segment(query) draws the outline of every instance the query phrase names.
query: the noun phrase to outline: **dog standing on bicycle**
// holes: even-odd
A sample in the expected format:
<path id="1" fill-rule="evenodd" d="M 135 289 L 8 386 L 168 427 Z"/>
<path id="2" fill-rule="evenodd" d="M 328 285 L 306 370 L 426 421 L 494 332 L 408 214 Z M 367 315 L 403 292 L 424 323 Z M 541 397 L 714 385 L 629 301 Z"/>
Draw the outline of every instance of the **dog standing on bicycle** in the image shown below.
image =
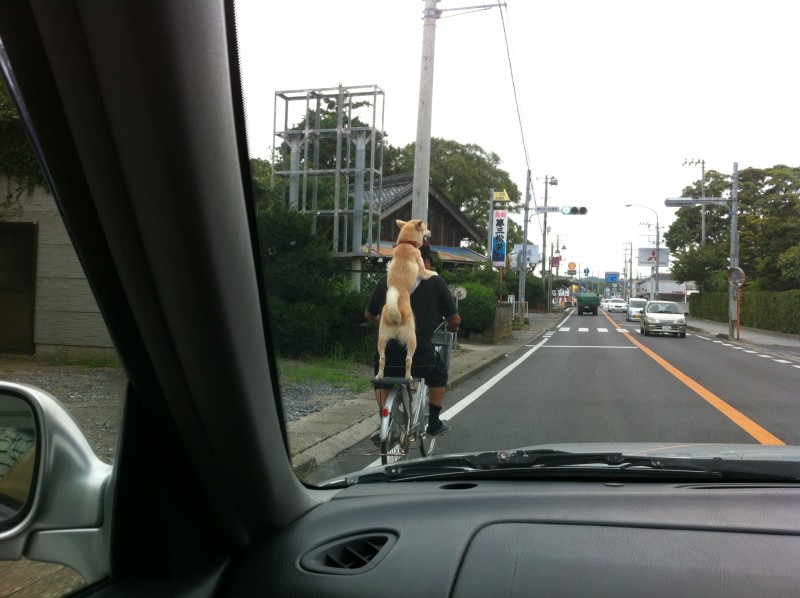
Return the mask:
<path id="1" fill-rule="evenodd" d="M 412 377 L 424 379 L 428 387 L 429 407 L 429 419 L 426 433 L 431 436 L 437 436 L 450 431 L 450 423 L 439 418 L 443 406 L 448 378 L 447 365 L 435 350 L 432 340 L 434 332 L 444 317 L 448 331 L 457 332 L 461 322 L 455 303 L 449 289 L 441 276 L 434 276 L 426 280 L 417 279 L 417 285 L 411 295 L 411 304 L 415 319 L 417 344 L 412 363 Z M 391 339 L 386 348 L 385 377 L 405 377 L 405 347 Z M 374 325 L 379 325 L 382 310 L 386 301 L 387 280 L 385 275 L 378 283 L 365 310 L 365 318 Z M 384 406 L 390 385 L 374 384 L 379 413 Z M 432 251 L 429 245 L 423 244 L 420 250 L 426 269 L 430 269 Z M 376 351 L 373 369 L 377 375 L 379 355 Z"/>

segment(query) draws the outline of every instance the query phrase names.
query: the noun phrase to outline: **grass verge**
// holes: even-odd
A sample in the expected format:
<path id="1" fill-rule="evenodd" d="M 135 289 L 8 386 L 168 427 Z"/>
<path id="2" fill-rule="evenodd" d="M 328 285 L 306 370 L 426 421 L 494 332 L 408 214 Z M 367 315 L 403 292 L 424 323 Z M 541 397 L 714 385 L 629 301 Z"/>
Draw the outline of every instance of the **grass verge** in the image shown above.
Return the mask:
<path id="1" fill-rule="evenodd" d="M 328 384 L 335 389 L 342 389 L 357 394 L 367 391 L 371 389 L 372 368 L 369 364 L 359 363 L 351 359 L 335 357 L 331 358 L 311 358 L 299 359 L 279 358 L 277 363 L 280 380 L 282 385 L 319 385 Z"/>

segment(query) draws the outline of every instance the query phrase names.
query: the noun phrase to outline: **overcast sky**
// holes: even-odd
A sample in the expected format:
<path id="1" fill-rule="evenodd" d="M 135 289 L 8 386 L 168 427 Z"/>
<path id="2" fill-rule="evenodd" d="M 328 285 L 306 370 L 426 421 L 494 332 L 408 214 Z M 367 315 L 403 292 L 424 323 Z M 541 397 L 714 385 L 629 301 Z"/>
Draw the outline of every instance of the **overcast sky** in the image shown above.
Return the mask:
<path id="1" fill-rule="evenodd" d="M 800 40 L 800 3 L 795 0 L 672 0 L 668 1 L 508 0 L 505 7 L 458 15 L 450 9 L 480 5 L 474 0 L 441 0 L 437 7 L 444 11 L 436 26 L 432 136 L 478 145 L 501 156 L 503 166 L 523 193 L 528 166 L 534 180 L 533 193 L 538 203 L 543 201 L 545 175 L 556 176 L 559 185 L 550 188 L 548 204 L 587 206 L 586 217 L 548 216 L 548 246 L 558 235 L 564 258 L 596 273 L 622 271 L 624 247 L 630 241 L 634 248 L 654 246 L 654 236 L 643 223 L 656 224 L 653 210 L 623 205 L 640 204 L 655 210 L 664 232 L 675 217 L 663 202 L 700 178 L 700 165 L 684 165 L 685 160 L 705 160 L 706 169 L 730 173 L 735 161 L 740 167 L 800 166 Z M 422 41 L 423 0 L 237 0 L 251 154 L 267 159 L 271 153 L 275 91 L 377 84 L 385 93 L 384 129 L 392 146 L 403 146 L 415 140 Z M 541 245 L 541 216 L 530 220 L 529 241 Z M 514 84 L 523 125 L 518 121 Z"/>

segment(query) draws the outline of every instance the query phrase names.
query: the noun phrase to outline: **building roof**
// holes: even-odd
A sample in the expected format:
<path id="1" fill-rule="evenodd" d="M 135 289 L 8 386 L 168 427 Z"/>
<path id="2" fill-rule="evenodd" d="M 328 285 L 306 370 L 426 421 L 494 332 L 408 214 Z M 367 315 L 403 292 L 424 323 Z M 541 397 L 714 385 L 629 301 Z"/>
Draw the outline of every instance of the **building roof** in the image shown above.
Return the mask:
<path id="1" fill-rule="evenodd" d="M 382 220 L 390 217 L 393 213 L 412 201 L 413 181 L 413 173 L 403 173 L 399 174 L 383 177 L 381 191 L 377 194 L 380 200 Z M 482 238 L 482 233 L 438 187 L 431 181 L 429 188 L 429 197 L 433 199 L 449 213 L 465 230 L 474 240 L 480 242 Z"/>
<path id="2" fill-rule="evenodd" d="M 478 264 L 485 263 L 487 258 L 483 255 L 465 247 L 455 247 L 431 245 L 431 249 L 438 254 L 444 263 L 467 264 Z M 392 246 L 388 244 L 382 244 L 380 248 L 380 253 L 381 257 L 392 258 Z M 377 249 L 375 244 L 373 244 L 371 253 L 377 255 Z"/>

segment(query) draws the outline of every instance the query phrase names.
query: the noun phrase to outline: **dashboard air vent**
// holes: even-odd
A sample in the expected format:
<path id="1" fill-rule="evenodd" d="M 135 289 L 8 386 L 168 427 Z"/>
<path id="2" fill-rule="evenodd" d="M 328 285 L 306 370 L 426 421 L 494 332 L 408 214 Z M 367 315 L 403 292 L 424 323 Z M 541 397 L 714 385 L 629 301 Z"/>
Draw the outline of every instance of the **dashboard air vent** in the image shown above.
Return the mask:
<path id="1" fill-rule="evenodd" d="M 361 574 L 374 568 L 385 556 L 398 538 L 393 534 L 384 532 L 376 533 L 362 534 L 333 541 L 316 548 L 304 556 L 300 562 L 301 566 L 311 572 L 342 575 Z"/>

